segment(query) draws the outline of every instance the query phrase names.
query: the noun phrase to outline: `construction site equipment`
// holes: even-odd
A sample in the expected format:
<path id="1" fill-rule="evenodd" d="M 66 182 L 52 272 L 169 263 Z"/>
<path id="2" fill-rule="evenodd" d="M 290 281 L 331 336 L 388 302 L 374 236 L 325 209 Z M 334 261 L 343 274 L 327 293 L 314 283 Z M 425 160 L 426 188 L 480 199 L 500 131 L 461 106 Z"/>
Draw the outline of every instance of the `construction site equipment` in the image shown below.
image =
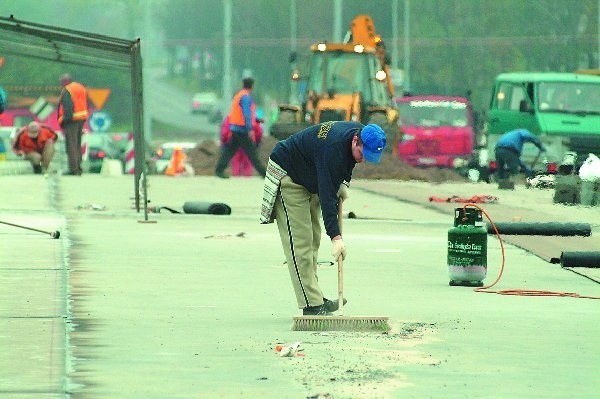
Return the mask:
<path id="1" fill-rule="evenodd" d="M 562 251 L 560 259 L 561 267 L 579 267 L 600 268 L 600 251 Z"/>
<path id="2" fill-rule="evenodd" d="M 188 201 L 183 204 L 183 209 L 184 213 L 189 214 L 201 214 L 224 215 L 231 215 L 231 208 L 228 204 L 223 203 L 192 201 Z"/>
<path id="3" fill-rule="evenodd" d="M 197 201 L 186 201 L 183 205 L 183 213 L 188 214 L 200 214 L 223 215 L 231 215 L 231 207 L 225 203 Z M 181 214 L 182 212 L 171 207 L 163 206 L 154 206 L 148 208 L 148 211 L 154 213 L 159 213 L 163 210 L 166 210 L 172 213 Z"/>
<path id="4" fill-rule="evenodd" d="M 7 222 L 3 221 L 0 221 L 1 224 L 3 224 L 15 227 L 29 230 L 46 234 L 50 235 L 51 238 L 56 239 L 60 238 L 60 232 L 57 230 L 52 232 L 48 231 L 46 231 L 34 228 L 20 225 Z"/>
<path id="5" fill-rule="evenodd" d="M 469 207 L 476 208 L 484 214 L 488 220 L 500 244 L 501 252 L 501 261 L 500 272 L 494 281 L 490 284 L 484 286 L 473 288 L 475 292 L 496 294 L 503 295 L 526 296 L 542 296 L 565 297 L 600 300 L 600 297 L 581 295 L 579 293 L 567 292 L 561 292 L 541 290 L 523 289 L 515 289 L 493 290 L 489 289 L 498 283 L 502 277 L 505 266 L 505 252 L 504 245 L 499 232 L 488 213 L 476 204 L 468 203 L 462 208 L 466 210 Z"/>
<path id="6" fill-rule="evenodd" d="M 165 175 L 174 176 L 185 172 L 185 164 L 186 156 L 181 147 L 175 147 L 169 164 L 165 171 Z"/>
<path id="7" fill-rule="evenodd" d="M 386 58 L 385 48 L 381 37 L 375 33 L 375 27 L 369 15 L 359 15 L 352 20 L 347 38 L 343 43 L 322 42 L 311 45 L 310 50 L 309 65 L 304 75 L 297 68 L 292 71 L 292 79 L 297 82 L 298 90 L 296 103 L 279 105 L 278 118 L 270 129 L 270 135 L 281 140 L 311 125 L 329 121 L 356 121 L 364 124 L 377 123 L 386 133 L 388 144 L 397 141 L 399 132 L 397 124 L 398 112 L 393 101 L 393 88 Z M 296 62 L 295 53 L 291 58 L 292 63 Z"/>
<path id="8" fill-rule="evenodd" d="M 578 175 L 569 174 L 571 175 L 556 175 L 555 177 L 553 201 L 555 203 L 570 205 L 575 205 L 580 203 L 581 181 Z"/>
<path id="9" fill-rule="evenodd" d="M 546 149 L 547 161 L 558 162 L 568 153 L 573 152 L 577 154 L 577 167 L 581 165 L 589 153 L 596 153 L 600 145 L 600 76 L 590 73 L 526 72 L 500 73 L 495 79 L 490 106 L 485 124 L 487 152 L 490 158 L 494 158 L 494 148 L 498 140 L 505 132 L 519 128 L 528 129 L 539 138 Z M 536 147 L 530 145 L 524 147 L 520 158 L 533 169 L 544 170 L 543 159 L 537 158 Z M 532 164 L 535 159 L 538 165 Z"/>
<path id="10" fill-rule="evenodd" d="M 344 301 L 343 292 L 343 259 L 341 255 L 337 258 L 338 268 L 338 291 L 339 315 L 335 316 L 294 316 L 293 321 L 292 330 L 299 331 L 372 331 L 388 333 L 390 329 L 389 320 L 388 316 L 343 316 Z M 342 206 L 343 200 L 340 196 L 338 199 L 338 221 L 341 232 L 342 226 Z"/>
<path id="11" fill-rule="evenodd" d="M 455 209 L 454 220 L 454 227 L 449 230 L 447 243 L 448 247 L 447 257 L 449 277 L 450 279 L 449 285 L 454 286 L 483 286 L 483 280 L 486 276 L 487 272 L 487 234 L 483 227 L 482 213 L 479 209 L 461 207 Z"/>
<path id="12" fill-rule="evenodd" d="M 400 129 L 403 134 L 402 140 L 398 143 L 397 152 L 399 159 L 410 165 L 420 167 L 444 167 L 449 168 L 460 167 L 468 163 L 473 153 L 475 138 L 474 118 L 471 103 L 467 98 L 461 97 L 434 95 L 422 95 L 420 96 L 404 96 L 395 100 L 400 112 Z"/>
<path id="13" fill-rule="evenodd" d="M 530 223 L 528 222 L 496 222 L 495 225 L 498 232 L 499 233 L 507 235 L 529 235 L 552 236 L 591 236 L 591 226 L 587 223 L 578 223 L 542 222 Z M 491 224 L 487 224 L 487 231 L 490 235 L 495 233 Z"/>

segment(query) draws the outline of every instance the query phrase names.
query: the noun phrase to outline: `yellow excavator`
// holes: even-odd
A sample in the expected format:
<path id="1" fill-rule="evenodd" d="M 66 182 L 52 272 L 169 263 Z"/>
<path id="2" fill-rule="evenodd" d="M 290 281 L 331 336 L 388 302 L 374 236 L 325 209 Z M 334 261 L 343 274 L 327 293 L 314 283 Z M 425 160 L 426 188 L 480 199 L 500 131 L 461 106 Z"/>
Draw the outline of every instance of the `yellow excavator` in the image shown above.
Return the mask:
<path id="1" fill-rule="evenodd" d="M 391 144 L 398 139 L 399 131 L 397 123 L 398 113 L 393 101 L 393 88 L 389 71 L 385 47 L 381 38 L 376 32 L 372 18 L 367 15 L 359 15 L 352 20 L 348 33 L 342 43 L 319 42 L 310 46 L 310 58 L 305 77 L 295 68 L 292 73 L 292 79 L 297 82 L 299 104 L 280 104 L 278 118 L 270 128 L 270 135 L 281 140 L 311 125 L 329 121 L 356 121 L 364 124 L 376 123 L 382 127 L 386 133 L 391 148 Z"/>

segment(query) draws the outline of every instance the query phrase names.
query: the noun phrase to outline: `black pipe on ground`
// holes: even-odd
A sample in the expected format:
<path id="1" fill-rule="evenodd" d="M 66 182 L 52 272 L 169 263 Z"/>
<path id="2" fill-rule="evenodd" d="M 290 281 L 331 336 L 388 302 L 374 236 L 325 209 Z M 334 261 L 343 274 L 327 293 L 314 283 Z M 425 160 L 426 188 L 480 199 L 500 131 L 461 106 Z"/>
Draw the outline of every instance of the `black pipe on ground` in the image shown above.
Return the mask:
<path id="1" fill-rule="evenodd" d="M 581 267 L 596 268 L 600 268 L 600 251 L 565 251 L 561 253 L 560 264 L 561 262 L 561 267 Z"/>
<path id="2" fill-rule="evenodd" d="M 497 222 L 495 225 L 499 233 L 505 235 L 530 235 L 553 236 L 591 236 L 591 226 L 587 223 L 570 223 L 548 222 L 537 223 L 519 222 Z M 487 225 L 487 232 L 490 234 L 495 234 L 494 230 L 489 222 Z"/>
<path id="3" fill-rule="evenodd" d="M 189 201 L 184 203 L 183 208 L 184 213 L 189 214 L 201 214 L 224 215 L 231 215 L 231 208 L 227 204 L 221 203 L 205 202 L 193 201 Z"/>

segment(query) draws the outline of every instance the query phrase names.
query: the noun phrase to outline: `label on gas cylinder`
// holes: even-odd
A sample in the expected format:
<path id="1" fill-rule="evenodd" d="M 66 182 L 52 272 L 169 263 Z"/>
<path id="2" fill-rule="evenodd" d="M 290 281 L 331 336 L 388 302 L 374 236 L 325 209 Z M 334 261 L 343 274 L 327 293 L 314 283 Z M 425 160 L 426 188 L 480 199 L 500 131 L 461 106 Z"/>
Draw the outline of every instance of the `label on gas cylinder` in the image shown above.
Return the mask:
<path id="1" fill-rule="evenodd" d="M 448 240 L 448 249 L 458 253 L 478 254 L 482 254 L 484 246 L 476 243 L 452 242 Z"/>
<path id="2" fill-rule="evenodd" d="M 483 234 L 456 234 L 448 233 L 448 265 L 457 266 L 485 266 L 487 263 L 487 237 L 484 232 Z"/>

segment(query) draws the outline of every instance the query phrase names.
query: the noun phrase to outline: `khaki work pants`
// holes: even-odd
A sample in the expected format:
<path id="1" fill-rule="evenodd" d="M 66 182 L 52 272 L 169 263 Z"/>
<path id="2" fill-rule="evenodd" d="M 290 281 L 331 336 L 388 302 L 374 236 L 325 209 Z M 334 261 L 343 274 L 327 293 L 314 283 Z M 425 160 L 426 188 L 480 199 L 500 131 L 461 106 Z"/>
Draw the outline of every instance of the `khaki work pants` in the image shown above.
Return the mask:
<path id="1" fill-rule="evenodd" d="M 323 294 L 318 282 L 317 269 L 317 259 L 321 236 L 320 217 L 321 213 L 318 195 L 309 193 L 303 186 L 294 183 L 289 176 L 285 176 L 280 183 L 280 191 L 275 202 L 274 211 L 277 224 L 291 279 L 299 308 L 323 305 Z"/>

